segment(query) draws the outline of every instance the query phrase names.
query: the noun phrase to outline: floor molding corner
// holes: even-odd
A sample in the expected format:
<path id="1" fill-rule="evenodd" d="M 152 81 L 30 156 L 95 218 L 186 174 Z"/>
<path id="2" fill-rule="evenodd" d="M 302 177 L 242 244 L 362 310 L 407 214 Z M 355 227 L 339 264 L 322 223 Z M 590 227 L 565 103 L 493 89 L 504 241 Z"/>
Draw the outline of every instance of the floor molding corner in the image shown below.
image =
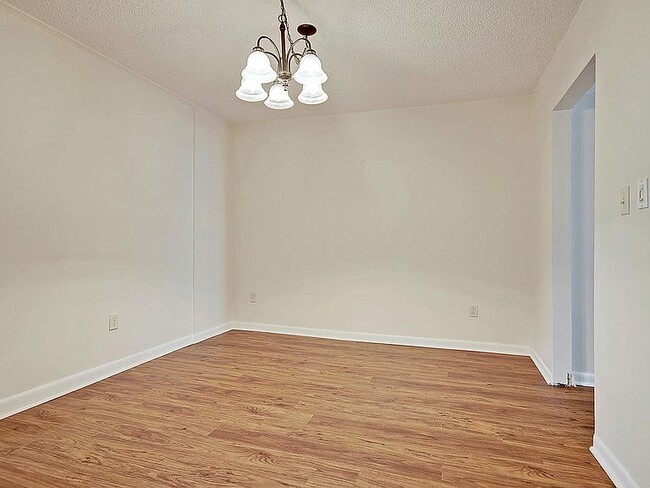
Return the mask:
<path id="1" fill-rule="evenodd" d="M 592 454 L 610 478 L 617 488 L 640 488 L 640 486 L 633 478 L 611 451 L 597 435 L 594 435 L 593 441 L 593 445 L 590 449 Z"/>
<path id="2" fill-rule="evenodd" d="M 231 329 L 313 337 L 361 342 L 424 347 L 494 353 L 524 356 L 530 356 L 530 348 L 527 346 L 482 342 L 441 339 L 358 332 L 288 326 L 283 325 L 234 321 Z"/>
<path id="3" fill-rule="evenodd" d="M 231 321 L 193 334 L 193 345 L 203 341 L 222 334 L 232 329 Z"/>
<path id="4" fill-rule="evenodd" d="M 552 377 L 552 373 L 550 369 L 537 353 L 534 348 L 531 347 L 530 356 L 533 362 L 544 379 L 548 385 L 553 385 Z"/>

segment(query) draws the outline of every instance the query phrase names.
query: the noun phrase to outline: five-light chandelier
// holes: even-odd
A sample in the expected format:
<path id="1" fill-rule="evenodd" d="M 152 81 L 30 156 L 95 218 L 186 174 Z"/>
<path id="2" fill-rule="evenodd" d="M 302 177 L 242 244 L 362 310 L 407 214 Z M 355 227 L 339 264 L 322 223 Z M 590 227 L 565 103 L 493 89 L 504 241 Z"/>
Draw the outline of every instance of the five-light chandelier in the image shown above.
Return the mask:
<path id="1" fill-rule="evenodd" d="M 272 109 L 288 109 L 295 105 L 289 94 L 289 83 L 292 79 L 303 86 L 302 91 L 298 97 L 299 102 L 310 105 L 325 103 L 329 96 L 323 91 L 322 85 L 328 78 L 316 53 L 312 47 L 309 37 L 314 35 L 317 31 L 316 27 L 310 24 L 302 24 L 296 29 L 302 37 L 292 41 L 284 1 L 280 0 L 281 13 L 278 17 L 281 43 L 279 47 L 269 36 L 260 36 L 248 59 L 246 67 L 242 72 L 242 82 L 235 95 L 243 101 L 252 102 L 264 101 L 265 105 Z M 268 95 L 262 84 L 272 82 Z M 261 44 L 270 43 L 273 51 L 267 51 Z M 271 67 L 271 58 L 277 63 L 277 71 Z M 298 69 L 294 74 L 292 71 L 293 63 L 297 64 Z"/>

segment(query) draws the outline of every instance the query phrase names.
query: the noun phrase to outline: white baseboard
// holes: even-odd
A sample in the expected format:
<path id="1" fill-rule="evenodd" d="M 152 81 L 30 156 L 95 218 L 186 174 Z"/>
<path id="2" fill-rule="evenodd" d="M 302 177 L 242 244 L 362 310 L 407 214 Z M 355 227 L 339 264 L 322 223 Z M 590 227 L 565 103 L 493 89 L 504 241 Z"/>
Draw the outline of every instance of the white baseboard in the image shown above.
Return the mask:
<path id="1" fill-rule="evenodd" d="M 527 346 L 414 337 L 308 328 L 244 322 L 230 322 L 149 349 L 55 381 L 4 399 L 0 399 L 0 419 L 2 419 L 82 388 L 177 350 L 232 330 L 254 331 L 353 341 L 485 352 L 525 356 L 530 356 L 547 383 L 551 384 L 551 371 L 534 349 Z M 598 436 L 594 435 L 593 444 L 590 450 L 599 463 L 618 488 L 641 488 Z M 593 375 L 584 374 L 575 377 L 578 384 L 593 383 Z"/>
<path id="2" fill-rule="evenodd" d="M 351 341 L 436 348 L 494 353 L 523 356 L 530 356 L 547 383 L 551 385 L 551 371 L 532 348 L 528 346 L 483 342 L 454 340 L 370 333 L 332 330 L 235 321 L 226 323 L 135 354 L 53 382 L 4 399 L 0 399 L 0 419 L 4 418 L 71 392 L 177 350 L 183 347 L 200 342 L 232 330 L 243 330 Z M 588 386 L 593 386 L 593 374 L 590 385 L 588 375 L 576 377 L 576 383 Z"/>
<path id="3" fill-rule="evenodd" d="M 582 373 L 574 372 L 573 374 L 574 382 L 577 386 L 594 387 L 595 385 L 595 378 L 593 373 Z"/>
<path id="4" fill-rule="evenodd" d="M 192 335 L 184 337 L 108 363 L 99 366 L 88 370 L 77 373 L 4 399 L 0 400 L 0 419 L 10 416 L 92 384 L 124 371 L 192 344 Z"/>
<path id="5" fill-rule="evenodd" d="M 535 350 L 535 349 L 531 347 L 530 357 L 547 384 L 553 385 L 553 378 L 551 369 L 548 366 L 541 358 Z M 595 382 L 593 373 L 573 373 L 573 379 L 576 386 L 594 387 Z"/>
<path id="6" fill-rule="evenodd" d="M 550 369 L 537 353 L 534 348 L 531 347 L 530 356 L 533 362 L 548 385 L 553 385 L 552 377 L 552 373 Z"/>
<path id="7" fill-rule="evenodd" d="M 593 438 L 593 446 L 589 449 L 595 458 L 610 478 L 617 488 L 640 488 L 640 486 L 618 460 L 610 450 L 596 434 Z"/>
<path id="8" fill-rule="evenodd" d="M 294 335 L 351 341 L 436 348 L 495 353 L 524 356 L 530 356 L 529 346 L 482 342 L 466 341 L 392 335 L 322 329 L 296 327 L 290 326 L 258 323 L 240 322 L 231 322 L 231 328 L 235 330 L 242 330 Z"/>
<path id="9" fill-rule="evenodd" d="M 52 382 L 0 400 L 0 420 L 20 412 L 44 403 L 112 376 L 190 345 L 197 343 L 230 330 L 230 323 L 227 323 L 198 333 L 194 335 L 189 335 L 175 340 L 96 367 Z"/>
<path id="10" fill-rule="evenodd" d="M 230 330 L 231 330 L 231 324 L 232 323 L 228 322 L 206 330 L 194 333 L 193 338 L 193 343 L 195 344 L 216 336 L 220 335 Z"/>

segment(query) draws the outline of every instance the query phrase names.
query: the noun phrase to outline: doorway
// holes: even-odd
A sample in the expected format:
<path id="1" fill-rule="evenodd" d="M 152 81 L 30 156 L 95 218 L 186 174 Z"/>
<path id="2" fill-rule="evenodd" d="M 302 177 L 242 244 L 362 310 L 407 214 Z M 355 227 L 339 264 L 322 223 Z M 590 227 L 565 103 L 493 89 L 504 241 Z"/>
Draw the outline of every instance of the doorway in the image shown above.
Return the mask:
<path id="1" fill-rule="evenodd" d="M 555 108 L 553 114 L 553 366 L 552 377 L 553 383 L 570 386 L 594 386 L 594 226 L 595 154 L 595 103 L 596 99 L 595 58 L 592 59 Z"/>

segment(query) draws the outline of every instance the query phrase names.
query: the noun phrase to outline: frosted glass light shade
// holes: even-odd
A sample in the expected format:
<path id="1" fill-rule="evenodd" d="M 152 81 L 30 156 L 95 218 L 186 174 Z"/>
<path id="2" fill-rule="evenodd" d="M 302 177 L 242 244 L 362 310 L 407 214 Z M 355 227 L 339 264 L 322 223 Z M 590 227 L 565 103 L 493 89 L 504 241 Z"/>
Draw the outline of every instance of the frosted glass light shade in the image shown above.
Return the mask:
<path id="1" fill-rule="evenodd" d="M 323 71 L 320 59 L 314 54 L 308 53 L 301 58 L 298 71 L 294 74 L 293 79 L 297 82 L 304 85 L 309 84 L 323 84 L 328 78 L 325 72 Z"/>
<path id="2" fill-rule="evenodd" d="M 268 108 L 275 109 L 288 109 L 294 106 L 294 102 L 291 99 L 289 95 L 288 88 L 281 84 L 277 83 L 271 87 L 269 92 L 269 96 L 264 103 Z"/>
<path id="3" fill-rule="evenodd" d="M 328 100 L 328 96 L 323 90 L 321 84 L 308 84 L 304 85 L 303 89 L 298 98 L 301 103 L 311 105 L 319 104 L 323 103 Z"/>
<path id="4" fill-rule="evenodd" d="M 272 68 L 268 57 L 263 51 L 253 51 L 248 57 L 246 68 L 242 72 L 242 78 L 249 81 L 253 81 L 259 83 L 268 83 L 274 81 L 277 77 L 277 73 Z"/>
<path id="5" fill-rule="evenodd" d="M 245 79 L 242 79 L 241 85 L 235 94 L 241 100 L 249 102 L 256 102 L 265 100 L 267 98 L 267 94 L 261 84 L 257 82 Z"/>

